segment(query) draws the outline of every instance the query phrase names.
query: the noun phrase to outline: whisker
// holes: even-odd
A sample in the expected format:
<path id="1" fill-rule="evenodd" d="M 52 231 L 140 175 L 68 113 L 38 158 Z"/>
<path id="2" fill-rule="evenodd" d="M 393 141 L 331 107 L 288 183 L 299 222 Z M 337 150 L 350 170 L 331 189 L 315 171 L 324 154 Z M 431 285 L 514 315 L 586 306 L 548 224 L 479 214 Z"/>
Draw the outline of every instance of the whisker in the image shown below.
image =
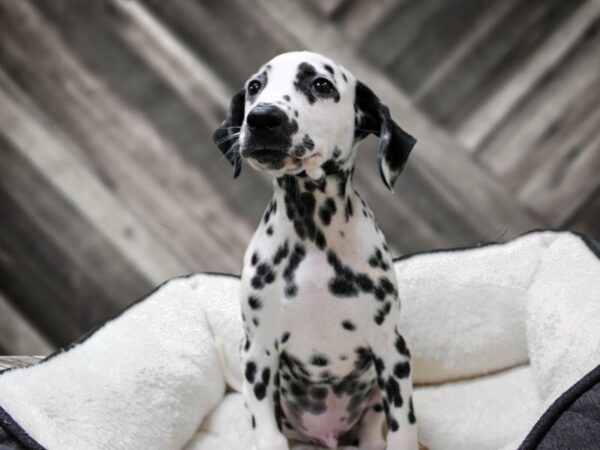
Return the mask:
<path id="1" fill-rule="evenodd" d="M 237 133 L 233 133 L 229 135 L 228 135 L 216 142 L 216 145 L 219 145 L 223 143 L 236 138 L 239 137 L 240 133 L 239 132 Z"/>
<path id="2" fill-rule="evenodd" d="M 230 153 L 235 151 L 235 150 L 239 149 L 240 145 L 239 140 L 235 142 L 234 142 L 230 148 L 225 152 L 219 161 L 219 162 L 223 160 L 223 158 L 228 158 L 228 157 Z"/>

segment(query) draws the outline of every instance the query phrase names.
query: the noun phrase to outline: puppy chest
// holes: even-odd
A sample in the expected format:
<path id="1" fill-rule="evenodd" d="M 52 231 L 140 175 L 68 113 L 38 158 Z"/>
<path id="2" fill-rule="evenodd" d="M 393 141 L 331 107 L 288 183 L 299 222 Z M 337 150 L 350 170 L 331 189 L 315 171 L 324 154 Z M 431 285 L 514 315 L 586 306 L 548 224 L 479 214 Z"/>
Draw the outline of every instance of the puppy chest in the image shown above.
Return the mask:
<path id="1" fill-rule="evenodd" d="M 313 360 L 306 361 L 286 351 L 282 354 L 279 371 L 281 405 L 287 420 L 294 429 L 319 440 L 329 434 L 338 436 L 350 430 L 359 420 L 368 404 L 375 385 L 375 372 L 366 349 L 360 349 L 352 358 L 344 371 L 336 371 L 334 362 L 325 364 L 325 360 Z"/>

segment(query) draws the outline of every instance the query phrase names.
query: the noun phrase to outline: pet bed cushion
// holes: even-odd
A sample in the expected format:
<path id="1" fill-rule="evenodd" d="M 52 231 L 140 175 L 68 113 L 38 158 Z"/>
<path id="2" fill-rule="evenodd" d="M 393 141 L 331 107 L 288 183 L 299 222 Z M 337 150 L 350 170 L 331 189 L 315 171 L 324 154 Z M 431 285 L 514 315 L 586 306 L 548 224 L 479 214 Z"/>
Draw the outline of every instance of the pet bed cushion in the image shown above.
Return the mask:
<path id="1" fill-rule="evenodd" d="M 403 309 L 403 332 L 413 352 L 414 400 L 422 440 L 433 450 L 468 450 L 532 448 L 599 448 L 600 369 L 593 370 L 600 362 L 600 252 L 598 244 L 585 237 L 566 232 L 537 231 L 505 243 L 467 249 L 435 251 L 398 258 L 395 263 Z M 251 449 L 251 431 L 240 391 L 239 345 L 243 336 L 238 299 L 239 279 L 233 275 L 197 274 L 170 280 L 114 318 L 76 342 L 34 366 L 0 372 L 0 449 L 149 449 L 226 450 Z"/>

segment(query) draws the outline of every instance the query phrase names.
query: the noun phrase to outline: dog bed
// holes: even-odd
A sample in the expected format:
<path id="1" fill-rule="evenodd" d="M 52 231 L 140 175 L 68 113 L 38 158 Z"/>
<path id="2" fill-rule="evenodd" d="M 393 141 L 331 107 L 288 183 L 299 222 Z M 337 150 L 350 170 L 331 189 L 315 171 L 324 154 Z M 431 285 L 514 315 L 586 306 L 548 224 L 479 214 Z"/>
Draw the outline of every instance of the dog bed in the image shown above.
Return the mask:
<path id="1" fill-rule="evenodd" d="M 493 244 L 467 249 L 444 250 L 401 257 L 395 261 L 403 307 L 403 330 L 413 353 L 414 400 L 421 440 L 432 450 L 534 449 L 600 449 L 600 294 L 600 246 L 589 238 L 566 232 L 537 231 L 503 244 Z M 147 449 L 228 450 L 251 449 L 251 431 L 240 391 L 239 345 L 243 334 L 237 297 L 239 280 L 235 275 L 197 274 L 170 280 L 102 326 L 32 367 L 6 370 L 0 374 L 0 449 Z"/>

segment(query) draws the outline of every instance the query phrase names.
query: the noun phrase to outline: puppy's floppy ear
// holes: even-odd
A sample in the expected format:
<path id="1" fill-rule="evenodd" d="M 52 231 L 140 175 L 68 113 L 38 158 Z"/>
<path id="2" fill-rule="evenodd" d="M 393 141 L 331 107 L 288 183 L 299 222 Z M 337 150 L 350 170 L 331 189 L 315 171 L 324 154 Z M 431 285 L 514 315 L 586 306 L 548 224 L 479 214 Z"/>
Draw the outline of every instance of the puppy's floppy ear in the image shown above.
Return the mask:
<path id="1" fill-rule="evenodd" d="M 389 109 L 374 93 L 369 87 L 357 80 L 355 102 L 355 108 L 357 116 L 355 134 L 355 140 L 361 140 L 371 133 L 379 137 L 378 159 L 381 176 L 385 185 L 391 190 L 396 180 L 402 171 L 412 149 L 416 143 L 416 139 L 398 126 L 391 118 Z"/>
<path id="2" fill-rule="evenodd" d="M 239 133 L 245 114 L 245 89 L 241 89 L 232 98 L 226 117 L 213 134 L 213 140 L 229 161 L 234 166 L 234 178 L 237 178 L 241 171 L 241 158 L 238 151 L 230 151 L 234 144 L 238 142 L 238 138 L 231 135 Z"/>

